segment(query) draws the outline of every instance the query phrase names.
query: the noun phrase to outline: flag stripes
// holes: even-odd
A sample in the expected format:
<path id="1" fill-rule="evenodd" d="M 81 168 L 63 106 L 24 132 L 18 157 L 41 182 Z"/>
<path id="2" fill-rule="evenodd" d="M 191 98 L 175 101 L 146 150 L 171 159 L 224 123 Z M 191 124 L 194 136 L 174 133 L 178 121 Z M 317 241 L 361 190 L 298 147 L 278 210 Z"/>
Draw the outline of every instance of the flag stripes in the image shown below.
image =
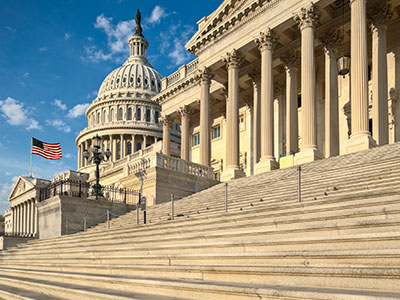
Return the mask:
<path id="1" fill-rule="evenodd" d="M 56 160 L 61 159 L 62 157 L 62 153 L 60 145 L 60 143 L 56 143 L 52 144 L 53 143 L 46 143 L 41 141 L 34 138 L 32 138 L 32 152 L 30 153 L 44 157 L 45 159 Z"/>

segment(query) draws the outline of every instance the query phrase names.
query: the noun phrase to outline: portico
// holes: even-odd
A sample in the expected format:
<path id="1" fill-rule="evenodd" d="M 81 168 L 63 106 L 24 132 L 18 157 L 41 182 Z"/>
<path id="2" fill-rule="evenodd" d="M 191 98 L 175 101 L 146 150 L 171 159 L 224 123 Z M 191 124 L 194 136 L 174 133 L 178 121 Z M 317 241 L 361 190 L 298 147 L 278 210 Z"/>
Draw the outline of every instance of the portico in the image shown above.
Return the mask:
<path id="1" fill-rule="evenodd" d="M 198 58 L 162 80 L 162 91 L 152 99 L 162 106 L 162 115 L 180 124 L 185 136 L 181 139 L 183 159 L 214 167 L 215 175 L 224 181 L 248 175 L 260 173 L 279 168 L 282 157 L 292 157 L 292 164 L 301 164 L 323 158 L 359 151 L 398 140 L 389 125 L 388 113 L 394 108 L 388 98 L 389 90 L 398 91 L 399 82 L 388 85 L 389 79 L 395 77 L 400 67 L 398 63 L 389 70 L 387 57 L 400 46 L 396 40 L 400 35 L 395 29 L 400 23 L 398 14 L 393 14 L 393 8 L 400 5 L 399 1 L 383 2 L 361 0 L 341 1 L 262 1 L 238 7 L 226 0 L 213 14 L 199 21 L 199 29 L 185 47 Z M 351 52 L 351 75 L 338 76 L 337 59 L 344 51 Z M 345 103 L 351 102 L 351 119 L 345 112 Z M 219 126 L 219 134 L 213 135 L 214 129 Z M 178 113 L 183 107 L 187 113 Z M 387 38 L 389 31 L 391 39 Z"/>

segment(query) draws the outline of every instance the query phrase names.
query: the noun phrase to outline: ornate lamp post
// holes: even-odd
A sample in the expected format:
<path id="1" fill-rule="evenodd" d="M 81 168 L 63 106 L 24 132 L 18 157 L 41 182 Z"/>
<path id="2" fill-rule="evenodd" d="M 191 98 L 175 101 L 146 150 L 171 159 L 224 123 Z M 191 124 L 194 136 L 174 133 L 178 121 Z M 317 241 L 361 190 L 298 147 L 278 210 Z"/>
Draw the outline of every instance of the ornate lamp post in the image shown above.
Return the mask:
<path id="1" fill-rule="evenodd" d="M 96 201 L 99 197 L 103 197 L 102 188 L 102 187 L 99 183 L 99 166 L 102 161 L 108 161 L 108 160 L 111 155 L 111 153 L 108 148 L 104 153 L 100 151 L 101 147 L 101 142 L 102 140 L 100 136 L 96 135 L 92 140 L 92 156 L 89 161 L 89 162 L 93 161 L 96 165 L 96 170 L 95 174 L 96 178 L 96 183 L 93 187 L 93 194 L 96 198 Z M 89 151 L 87 150 L 86 149 L 83 153 L 84 158 L 89 159 L 90 155 Z"/>

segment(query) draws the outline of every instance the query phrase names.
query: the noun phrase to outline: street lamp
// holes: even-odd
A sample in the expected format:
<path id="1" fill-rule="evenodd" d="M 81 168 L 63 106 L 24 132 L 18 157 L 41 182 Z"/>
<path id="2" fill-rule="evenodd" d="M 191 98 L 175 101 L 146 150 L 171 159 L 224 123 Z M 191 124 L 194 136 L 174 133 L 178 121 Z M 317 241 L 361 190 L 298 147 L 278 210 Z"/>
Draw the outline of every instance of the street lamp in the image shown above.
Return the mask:
<path id="1" fill-rule="evenodd" d="M 96 198 L 96 201 L 99 197 L 103 197 L 102 191 L 102 187 L 99 183 L 99 166 L 102 161 L 108 161 L 111 155 L 111 153 L 108 148 L 105 152 L 106 153 L 101 152 L 101 144 L 102 140 L 100 136 L 96 135 L 92 140 L 92 156 L 89 160 L 90 155 L 89 151 L 85 150 L 83 153 L 84 158 L 88 159 L 90 163 L 92 160 L 96 165 L 96 170 L 95 174 L 96 178 L 96 183 L 93 187 L 93 194 Z"/>

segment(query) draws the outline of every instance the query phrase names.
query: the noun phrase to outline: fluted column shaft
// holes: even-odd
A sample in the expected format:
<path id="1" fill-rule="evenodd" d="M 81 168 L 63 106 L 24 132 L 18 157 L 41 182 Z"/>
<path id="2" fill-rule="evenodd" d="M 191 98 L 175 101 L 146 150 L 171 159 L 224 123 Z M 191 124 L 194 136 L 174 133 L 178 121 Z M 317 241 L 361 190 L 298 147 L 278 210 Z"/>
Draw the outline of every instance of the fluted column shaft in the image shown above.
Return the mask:
<path id="1" fill-rule="evenodd" d="M 298 108 L 297 85 L 297 74 L 298 70 L 296 66 L 298 58 L 297 52 L 289 52 L 281 59 L 285 62 L 286 82 L 286 153 L 288 154 L 292 153 L 293 154 L 298 151 Z"/>
<path id="2" fill-rule="evenodd" d="M 205 68 L 203 72 L 202 70 L 200 81 L 200 164 L 210 166 L 211 157 L 210 128 L 210 94 L 211 74 L 209 69 Z"/>
<path id="3" fill-rule="evenodd" d="M 302 137 L 303 141 L 302 145 L 302 149 L 317 149 L 316 117 L 315 82 L 315 58 L 314 49 L 315 45 L 314 38 L 314 26 L 306 26 L 302 28 L 301 35 L 301 82 L 302 104 L 302 126 L 303 130 Z"/>
<path id="4" fill-rule="evenodd" d="M 143 135 L 143 145 L 142 149 L 145 149 L 147 146 L 147 135 Z"/>
<path id="5" fill-rule="evenodd" d="M 337 60 L 333 47 L 326 46 L 325 49 L 325 157 L 329 157 L 339 155 L 339 123 L 338 100 L 338 75 L 336 59 Z"/>
<path id="6" fill-rule="evenodd" d="M 388 100 L 387 53 L 386 21 L 392 17 L 392 11 L 390 5 L 388 5 L 387 1 L 382 1 L 382 3 L 375 8 L 369 18 L 371 23 L 372 37 L 372 89 L 373 103 L 372 107 L 373 113 L 373 137 L 379 146 L 389 143 L 388 130 Z"/>
<path id="7" fill-rule="evenodd" d="M 26 233 L 29 235 L 31 232 L 31 202 L 29 199 L 26 203 L 27 207 L 27 214 L 26 218 L 27 222 L 26 229 Z"/>
<path id="8" fill-rule="evenodd" d="M 260 158 L 261 148 L 261 134 L 260 136 L 261 128 L 261 94 L 260 92 L 261 78 L 259 74 L 252 76 L 253 84 L 253 159 L 253 163 L 256 164 Z"/>
<path id="9" fill-rule="evenodd" d="M 369 131 L 368 104 L 368 60 L 367 37 L 366 8 L 366 0 L 351 0 L 351 59 L 351 96 L 352 120 L 351 124 L 352 130 L 352 137 L 358 135 L 370 135 Z"/>
<path id="10" fill-rule="evenodd" d="M 136 151 L 136 144 L 135 135 L 132 135 L 131 138 L 131 142 L 132 146 L 131 144 L 132 153 L 135 153 Z"/>
<path id="11" fill-rule="evenodd" d="M 239 62 L 228 63 L 228 100 L 227 105 L 227 146 L 226 144 L 227 157 L 226 158 L 227 168 L 239 169 L 239 121 L 238 123 L 239 115 Z"/>
<path id="12" fill-rule="evenodd" d="M 35 208 L 35 203 L 33 198 L 31 201 L 31 233 L 34 234 L 35 228 L 34 230 L 35 224 L 34 214 Z"/>
<path id="13" fill-rule="evenodd" d="M 17 226 L 17 216 L 16 207 L 14 207 L 12 208 L 13 218 L 13 222 L 12 231 L 14 235 L 17 231 L 16 224 Z"/>
<path id="14" fill-rule="evenodd" d="M 171 155 L 170 148 L 170 135 L 172 120 L 167 116 L 165 116 L 160 119 L 160 120 L 163 126 L 163 136 L 162 153 L 169 156 Z"/>
<path id="15" fill-rule="evenodd" d="M 189 161 L 189 149 L 190 145 L 189 140 L 190 142 L 189 121 L 190 121 L 189 116 L 190 112 L 188 107 L 184 107 L 179 110 L 181 117 L 181 159 Z"/>
<path id="16" fill-rule="evenodd" d="M 85 150 L 89 150 L 88 147 L 88 141 L 87 140 L 84 142 L 85 146 Z M 88 158 L 84 158 L 84 166 L 87 166 L 88 164 Z"/>
<path id="17" fill-rule="evenodd" d="M 125 143 L 124 138 L 123 134 L 122 133 L 120 136 L 120 159 L 124 158 L 125 156 L 124 141 Z"/>

